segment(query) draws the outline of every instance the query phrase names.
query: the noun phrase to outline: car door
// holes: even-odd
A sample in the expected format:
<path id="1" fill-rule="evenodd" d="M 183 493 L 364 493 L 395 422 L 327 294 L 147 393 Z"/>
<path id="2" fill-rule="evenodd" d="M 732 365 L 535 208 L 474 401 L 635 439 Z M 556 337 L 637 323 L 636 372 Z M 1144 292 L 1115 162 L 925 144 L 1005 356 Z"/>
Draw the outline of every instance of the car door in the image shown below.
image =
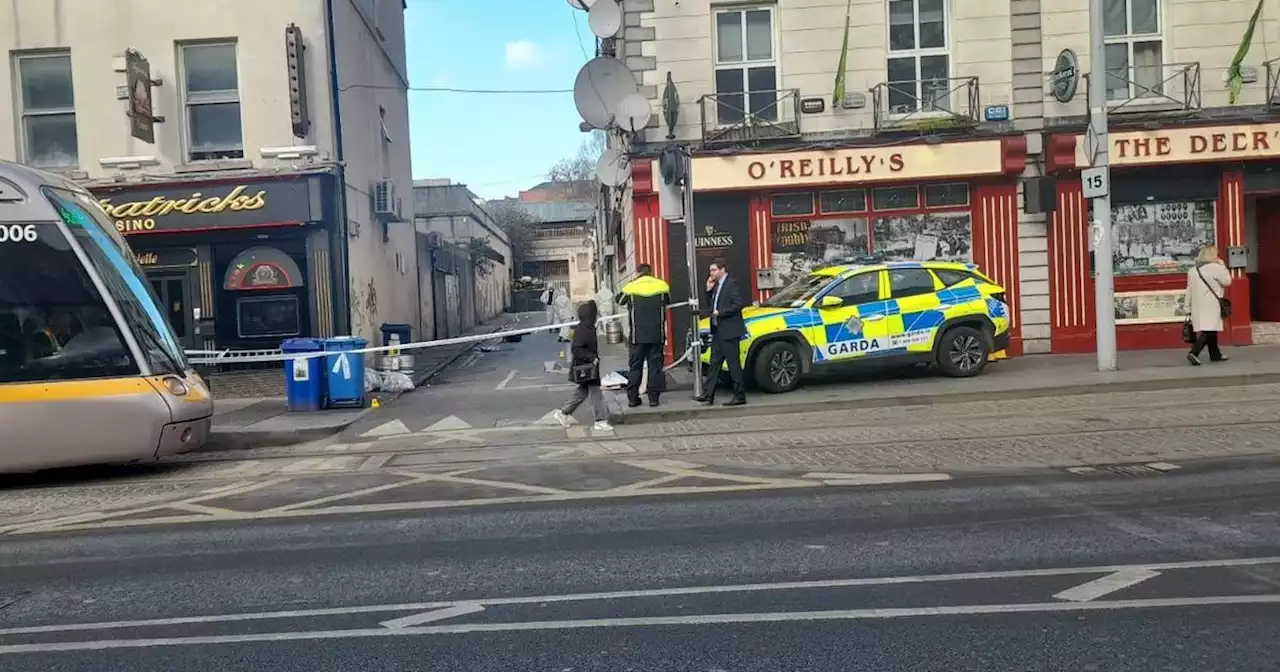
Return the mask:
<path id="1" fill-rule="evenodd" d="M 887 299 L 887 284 L 882 270 L 869 270 L 849 275 L 816 299 L 821 324 L 810 328 L 809 339 L 813 345 L 815 364 L 824 366 L 851 362 L 887 349 L 889 306 Z M 840 300 L 840 305 L 821 307 L 825 297 L 833 297 Z"/>
<path id="2" fill-rule="evenodd" d="M 923 268 L 893 268 L 888 271 L 890 297 L 897 307 L 896 314 L 888 320 L 890 347 L 895 350 L 904 350 L 908 353 L 927 353 L 932 351 L 939 327 L 945 320 L 945 313 L 941 310 L 937 293 L 944 287 L 930 270 Z"/>

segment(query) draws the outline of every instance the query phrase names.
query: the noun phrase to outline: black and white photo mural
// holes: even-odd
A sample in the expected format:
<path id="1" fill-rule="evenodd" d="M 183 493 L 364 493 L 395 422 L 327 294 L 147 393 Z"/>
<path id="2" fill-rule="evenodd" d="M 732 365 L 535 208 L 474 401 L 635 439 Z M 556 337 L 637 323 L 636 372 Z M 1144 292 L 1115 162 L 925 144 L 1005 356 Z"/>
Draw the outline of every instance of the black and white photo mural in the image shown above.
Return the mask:
<path id="1" fill-rule="evenodd" d="M 1203 247 L 1214 244 L 1216 239 L 1216 203 L 1210 200 L 1176 202 L 1152 202 L 1114 206 L 1112 212 L 1112 225 L 1113 261 L 1116 275 L 1137 275 L 1185 272 L 1194 266 L 1196 256 Z M 1090 239 L 1090 250 L 1092 254 L 1094 241 Z"/>
<path id="2" fill-rule="evenodd" d="M 930 260 L 967 262 L 972 260 L 972 236 L 971 215 L 967 212 L 951 213 L 927 213 L 882 217 L 875 219 L 873 252 L 877 255 L 895 261 L 907 260 L 926 261 Z"/>

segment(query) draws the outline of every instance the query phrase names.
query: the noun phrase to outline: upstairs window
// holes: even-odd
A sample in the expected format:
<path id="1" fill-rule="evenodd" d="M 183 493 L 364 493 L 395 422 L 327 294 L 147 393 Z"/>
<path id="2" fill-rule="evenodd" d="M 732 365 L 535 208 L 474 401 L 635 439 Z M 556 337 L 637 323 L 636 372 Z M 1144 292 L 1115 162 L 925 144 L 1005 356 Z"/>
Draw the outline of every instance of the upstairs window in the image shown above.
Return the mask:
<path id="1" fill-rule="evenodd" d="M 1163 96 L 1163 47 L 1161 24 L 1160 0 L 1104 0 L 1104 13 L 1105 53 L 1107 73 L 1107 97 L 1110 102 Z"/>
<path id="2" fill-rule="evenodd" d="M 889 112 L 893 114 L 907 114 L 919 111 L 948 111 L 951 106 L 950 58 L 945 0 L 889 0 L 889 56 L 887 62 L 887 75 Z"/>
<path id="3" fill-rule="evenodd" d="M 236 45 L 232 43 L 185 44 L 180 49 L 183 72 L 183 92 L 186 111 L 186 134 L 188 157 L 193 161 L 244 158 L 244 151 L 236 53 Z"/>
<path id="4" fill-rule="evenodd" d="M 742 122 L 748 115 L 761 120 L 773 122 L 778 120 L 778 78 L 774 36 L 775 20 L 773 7 L 723 9 L 715 13 L 715 88 L 717 100 L 717 118 L 720 126 Z"/>
<path id="5" fill-rule="evenodd" d="M 24 162 L 39 168 L 69 168 L 78 166 L 78 147 L 71 61 L 69 52 L 19 55 L 16 60 L 19 82 L 18 86 L 22 150 Z"/>

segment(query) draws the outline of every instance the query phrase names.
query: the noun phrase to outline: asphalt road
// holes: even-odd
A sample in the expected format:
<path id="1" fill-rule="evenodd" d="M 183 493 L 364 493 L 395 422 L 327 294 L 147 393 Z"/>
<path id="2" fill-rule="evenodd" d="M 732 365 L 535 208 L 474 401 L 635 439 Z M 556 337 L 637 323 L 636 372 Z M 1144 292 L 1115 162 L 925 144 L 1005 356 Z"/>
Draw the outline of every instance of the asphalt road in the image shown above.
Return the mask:
<path id="1" fill-rule="evenodd" d="M 911 486 L 815 490 L 403 513 L 10 537 L 0 541 L 0 668 L 8 671 L 115 670 L 550 670 L 871 670 L 1258 671 L 1276 669 L 1280 632 L 1280 464 L 1254 461 L 1137 476 L 1116 474 L 1010 480 L 967 480 Z"/>

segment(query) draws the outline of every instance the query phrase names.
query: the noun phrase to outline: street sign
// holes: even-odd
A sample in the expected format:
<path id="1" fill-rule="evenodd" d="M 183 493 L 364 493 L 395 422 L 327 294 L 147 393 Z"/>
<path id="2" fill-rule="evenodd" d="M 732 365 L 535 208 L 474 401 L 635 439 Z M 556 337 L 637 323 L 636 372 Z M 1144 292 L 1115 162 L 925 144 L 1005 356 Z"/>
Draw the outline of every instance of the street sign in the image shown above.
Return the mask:
<path id="1" fill-rule="evenodd" d="M 1087 199 L 1100 198 L 1109 195 L 1109 184 L 1108 167 L 1104 167 L 1090 168 L 1082 171 L 1083 197 Z"/>
<path id="2" fill-rule="evenodd" d="M 1078 89 L 1079 77 L 1079 64 L 1078 57 L 1072 49 L 1065 49 L 1059 53 L 1055 63 L 1054 70 L 1049 73 L 1052 96 L 1060 103 L 1069 103 L 1074 97 Z"/>
<path id="3" fill-rule="evenodd" d="M 127 92 L 129 105 L 128 116 L 130 120 L 130 130 L 131 136 L 150 144 L 155 144 L 154 124 L 158 119 L 153 115 L 152 92 L 153 83 L 150 74 L 149 62 L 142 54 L 132 48 L 125 51 Z"/>

